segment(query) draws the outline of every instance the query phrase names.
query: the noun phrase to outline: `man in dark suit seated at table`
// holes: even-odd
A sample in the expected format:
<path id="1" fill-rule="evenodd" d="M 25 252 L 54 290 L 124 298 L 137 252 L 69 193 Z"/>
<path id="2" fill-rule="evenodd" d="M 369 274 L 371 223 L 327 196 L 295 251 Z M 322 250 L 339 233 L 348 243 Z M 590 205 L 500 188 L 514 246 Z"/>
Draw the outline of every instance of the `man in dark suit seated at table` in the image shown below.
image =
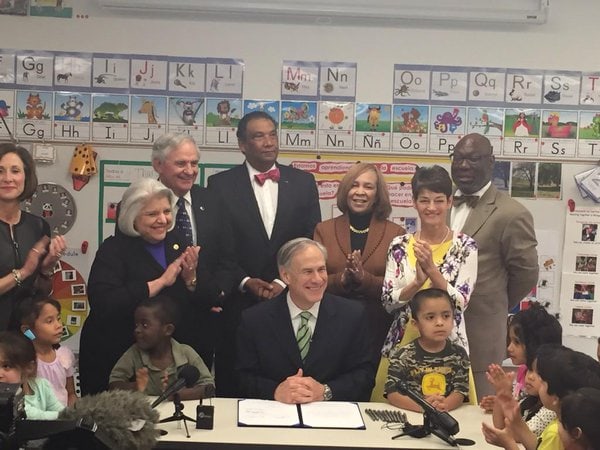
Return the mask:
<path id="1" fill-rule="evenodd" d="M 375 370 L 370 357 L 370 336 L 362 305 L 353 301 L 325 293 L 327 285 L 326 250 L 321 244 L 307 238 L 297 238 L 283 245 L 276 256 L 281 278 L 287 285 L 287 290 L 274 299 L 259 304 L 244 311 L 238 333 L 237 367 L 242 395 L 250 398 L 273 399 L 286 403 L 304 403 L 326 400 L 351 401 L 368 401 L 374 382 Z"/>

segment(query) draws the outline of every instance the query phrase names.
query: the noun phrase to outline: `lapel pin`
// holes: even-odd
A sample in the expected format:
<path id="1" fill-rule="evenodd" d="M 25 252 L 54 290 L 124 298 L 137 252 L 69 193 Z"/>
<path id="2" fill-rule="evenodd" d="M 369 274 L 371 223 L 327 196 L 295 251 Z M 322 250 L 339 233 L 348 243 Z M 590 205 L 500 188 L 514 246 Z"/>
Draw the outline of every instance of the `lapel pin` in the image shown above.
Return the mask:
<path id="1" fill-rule="evenodd" d="M 173 248 L 174 250 L 178 250 L 179 248 L 179 244 L 173 244 Z"/>
<path id="2" fill-rule="evenodd" d="M 198 208 L 202 211 L 203 211 L 205 210 L 204 206 L 200 206 L 200 208 Z"/>

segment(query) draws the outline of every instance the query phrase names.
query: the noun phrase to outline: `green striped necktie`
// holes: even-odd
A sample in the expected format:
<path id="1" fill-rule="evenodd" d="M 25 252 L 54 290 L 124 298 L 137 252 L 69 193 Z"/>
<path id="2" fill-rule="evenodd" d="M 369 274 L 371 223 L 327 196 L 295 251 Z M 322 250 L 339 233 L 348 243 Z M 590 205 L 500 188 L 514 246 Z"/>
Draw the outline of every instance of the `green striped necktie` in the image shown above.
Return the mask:
<path id="1" fill-rule="evenodd" d="M 309 350 L 311 338 L 311 330 L 308 323 L 312 315 L 309 311 L 304 311 L 300 313 L 301 322 L 297 332 L 296 337 L 302 360 L 305 360 L 307 354 Z"/>

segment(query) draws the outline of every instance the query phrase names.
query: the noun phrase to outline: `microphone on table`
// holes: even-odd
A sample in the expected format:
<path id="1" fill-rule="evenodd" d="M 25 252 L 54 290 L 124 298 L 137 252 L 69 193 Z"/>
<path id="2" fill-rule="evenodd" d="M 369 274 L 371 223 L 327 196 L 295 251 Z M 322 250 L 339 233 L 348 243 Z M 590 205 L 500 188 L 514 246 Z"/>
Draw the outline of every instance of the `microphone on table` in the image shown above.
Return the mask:
<path id="1" fill-rule="evenodd" d="M 409 388 L 405 381 L 399 381 L 397 384 L 397 388 L 399 393 L 407 396 L 418 404 L 422 408 L 427 419 L 432 427 L 440 429 L 447 435 L 452 436 L 459 432 L 459 424 L 449 413 L 438 411 L 419 394 Z"/>
<path id="2" fill-rule="evenodd" d="M 185 387 L 189 388 L 194 387 L 200 376 L 199 370 L 194 366 L 187 364 L 180 368 L 177 374 L 177 378 L 169 385 L 167 387 L 163 393 L 152 403 L 151 407 L 154 408 L 165 400 Z"/>

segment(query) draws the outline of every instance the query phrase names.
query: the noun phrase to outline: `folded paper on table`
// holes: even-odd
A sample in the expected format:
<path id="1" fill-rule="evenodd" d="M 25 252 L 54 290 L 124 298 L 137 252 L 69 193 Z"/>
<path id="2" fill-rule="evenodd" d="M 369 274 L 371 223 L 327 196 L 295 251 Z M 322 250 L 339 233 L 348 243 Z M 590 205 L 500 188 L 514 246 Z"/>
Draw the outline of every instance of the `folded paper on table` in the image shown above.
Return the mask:
<path id="1" fill-rule="evenodd" d="M 238 401 L 238 426 L 288 427 L 326 428 L 349 429 L 365 429 L 365 425 L 357 403 L 347 402 L 317 402 L 300 405 L 286 404 L 275 401 L 267 400 L 244 399 Z"/>

